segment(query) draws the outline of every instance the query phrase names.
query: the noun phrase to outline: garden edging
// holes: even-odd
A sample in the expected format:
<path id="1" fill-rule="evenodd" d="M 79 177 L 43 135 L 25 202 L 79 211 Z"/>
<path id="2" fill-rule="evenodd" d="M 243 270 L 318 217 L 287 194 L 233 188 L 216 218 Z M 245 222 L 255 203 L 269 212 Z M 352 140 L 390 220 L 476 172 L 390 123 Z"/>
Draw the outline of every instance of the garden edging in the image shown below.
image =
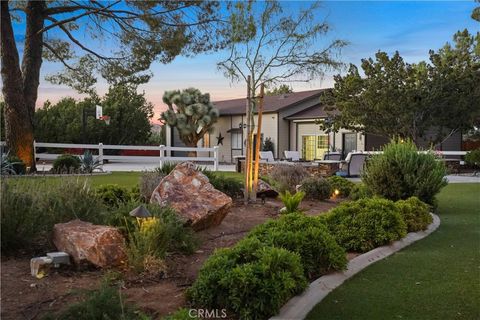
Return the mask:
<path id="1" fill-rule="evenodd" d="M 348 263 L 346 271 L 333 273 L 323 276 L 312 282 L 302 294 L 294 297 L 287 302 L 281 309 L 279 314 L 269 320 L 304 319 L 311 310 L 331 292 L 336 288 L 340 286 L 343 282 L 370 265 L 378 261 L 383 259 L 417 241 L 424 238 L 436 230 L 440 224 L 440 218 L 432 213 L 433 221 L 425 231 L 421 231 L 414 233 L 408 233 L 405 237 L 386 246 L 379 247 L 354 258 Z"/>

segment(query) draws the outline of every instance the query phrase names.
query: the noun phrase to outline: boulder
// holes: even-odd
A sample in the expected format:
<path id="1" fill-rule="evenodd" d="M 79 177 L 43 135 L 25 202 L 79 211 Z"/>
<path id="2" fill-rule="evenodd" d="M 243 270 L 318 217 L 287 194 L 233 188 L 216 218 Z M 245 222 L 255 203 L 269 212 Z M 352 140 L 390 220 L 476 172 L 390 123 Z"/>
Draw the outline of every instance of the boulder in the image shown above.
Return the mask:
<path id="1" fill-rule="evenodd" d="M 219 225 L 230 210 L 232 204 L 232 200 L 229 196 L 214 188 L 205 175 L 195 169 L 195 165 L 190 162 L 178 164 L 173 171 L 162 180 L 151 196 L 150 202 L 159 204 L 162 206 L 169 206 L 176 210 L 177 213 L 186 225 L 190 225 L 196 231 Z"/>
<path id="2" fill-rule="evenodd" d="M 259 179 L 258 181 L 257 190 L 257 197 L 270 197 L 275 198 L 279 195 L 278 192 L 273 189 L 269 184 L 264 181 Z"/>
<path id="3" fill-rule="evenodd" d="M 66 223 L 55 224 L 53 230 L 53 241 L 58 250 L 68 253 L 77 265 L 82 265 L 90 263 L 98 267 L 109 267 L 120 266 L 126 264 L 127 260 L 125 242 L 123 237 L 117 229 L 109 226 L 97 225 L 79 220 L 73 220 Z"/>

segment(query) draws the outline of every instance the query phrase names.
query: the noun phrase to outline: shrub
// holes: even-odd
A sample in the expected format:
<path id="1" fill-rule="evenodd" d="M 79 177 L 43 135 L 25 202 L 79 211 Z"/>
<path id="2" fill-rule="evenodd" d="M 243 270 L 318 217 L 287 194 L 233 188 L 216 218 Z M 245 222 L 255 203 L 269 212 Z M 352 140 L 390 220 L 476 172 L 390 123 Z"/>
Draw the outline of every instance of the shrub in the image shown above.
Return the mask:
<path id="1" fill-rule="evenodd" d="M 132 320 L 136 319 L 141 320 L 149 319 L 149 317 L 137 310 L 136 310 L 134 306 L 125 303 L 121 293 L 120 288 L 111 286 L 104 282 L 98 290 L 88 290 L 84 296 L 88 298 L 81 302 L 69 306 L 66 310 L 55 316 L 49 315 L 43 319 L 71 320 L 112 319 Z"/>
<path id="2" fill-rule="evenodd" d="M 466 153 L 465 157 L 465 161 L 467 164 L 476 168 L 479 168 L 480 166 L 480 149 L 474 149 L 476 150 L 472 150 Z"/>
<path id="3" fill-rule="evenodd" d="M 86 150 L 83 155 L 80 159 L 81 168 L 80 168 L 83 173 L 91 173 L 95 170 L 97 169 L 101 169 L 102 165 L 98 157 L 94 158 L 92 153 L 88 150 Z"/>
<path id="4" fill-rule="evenodd" d="M 371 191 L 365 184 L 361 183 L 356 183 L 353 187 L 350 192 L 349 197 L 352 200 L 357 200 L 365 198 L 369 198 L 373 197 L 373 193 Z"/>
<path id="5" fill-rule="evenodd" d="M 131 198 L 131 194 L 127 188 L 116 184 L 104 184 L 96 188 L 95 192 L 96 196 L 104 202 L 104 204 L 110 207 L 118 207 L 122 203 L 128 202 Z"/>
<path id="6" fill-rule="evenodd" d="M 286 193 L 280 193 L 279 196 L 284 205 L 285 210 L 280 213 L 285 213 L 287 214 L 297 212 L 300 210 L 298 208 L 305 195 L 306 194 L 302 191 L 297 192 L 292 195 L 288 190 L 284 192 Z"/>
<path id="7" fill-rule="evenodd" d="M 163 167 L 156 167 L 154 171 L 165 176 L 171 173 L 175 168 L 177 164 L 178 163 L 170 162 L 164 162 L 162 166 Z"/>
<path id="8" fill-rule="evenodd" d="M 301 165 L 297 164 L 291 165 L 275 165 L 269 175 L 273 180 L 275 189 L 279 192 L 283 192 L 287 190 L 291 192 L 294 192 L 297 185 L 301 184 L 301 181 L 310 176 L 309 175 L 306 169 Z"/>
<path id="9" fill-rule="evenodd" d="M 327 226 L 335 237 L 338 243 L 348 251 L 366 252 L 376 247 L 390 243 L 405 236 L 407 228 L 399 210 L 392 201 L 386 199 L 376 198 L 372 199 L 363 199 L 351 202 L 345 202 L 336 207 L 326 214 L 320 217 L 321 220 L 326 222 Z"/>
<path id="10" fill-rule="evenodd" d="M 81 160 L 77 156 L 69 154 L 64 154 L 62 155 L 61 155 L 53 162 L 52 171 L 56 173 L 70 173 L 78 171 L 81 165 Z"/>
<path id="11" fill-rule="evenodd" d="M 87 182 L 74 179 L 48 180 L 40 178 L 24 180 L 6 181 L 2 182 L 1 199 L 1 223 L 2 227 L 1 238 L 1 251 L 8 254 L 15 250 L 22 249 L 32 250 L 48 248 L 48 240 L 54 224 L 66 222 L 73 219 L 79 219 L 95 223 L 101 223 L 105 221 L 106 209 L 102 202 L 96 198 L 94 193 L 90 188 Z"/>
<path id="12" fill-rule="evenodd" d="M 187 296 L 192 303 L 203 308 L 209 308 L 226 309 L 235 314 L 242 319 L 265 319 L 277 313 L 282 305 L 290 298 L 304 289 L 307 284 L 299 256 L 284 249 L 263 246 L 257 238 L 241 240 L 235 247 L 217 250 L 205 263 L 192 287 L 188 289 Z"/>
<path id="13" fill-rule="evenodd" d="M 351 191 L 355 184 L 345 178 L 338 176 L 332 176 L 327 178 L 327 179 L 330 183 L 332 188 L 332 190 L 338 190 L 339 192 L 339 196 L 342 197 L 348 197 Z"/>
<path id="14" fill-rule="evenodd" d="M 26 166 L 24 162 L 18 157 L 13 155 L 10 155 L 8 158 L 11 164 L 13 169 L 17 175 L 25 174 L 26 172 Z"/>
<path id="15" fill-rule="evenodd" d="M 400 200 L 396 202 L 396 205 L 403 217 L 407 225 L 408 232 L 415 232 L 427 229 L 428 225 L 432 223 L 433 219 L 429 212 L 430 212 L 429 206 L 425 203 L 421 201 L 416 197 L 411 197 L 406 200 Z"/>
<path id="16" fill-rule="evenodd" d="M 192 318 L 190 315 L 190 309 L 184 308 L 182 308 L 167 316 L 162 318 L 162 320 L 191 320 Z"/>
<path id="17" fill-rule="evenodd" d="M 139 189 L 141 200 L 147 203 L 149 202 L 152 194 L 161 181 L 166 175 L 163 173 L 159 171 L 156 170 L 152 172 L 143 172 L 141 176 L 140 175 Z"/>
<path id="18" fill-rule="evenodd" d="M 315 217 L 310 217 L 300 213 L 292 213 L 275 220 L 270 220 L 258 226 L 252 230 L 248 236 L 257 238 L 262 243 L 269 246 L 280 247 L 299 254 L 301 258 L 305 273 L 308 277 L 312 278 L 326 273 L 330 270 L 341 270 L 345 268 L 347 263 L 346 254 L 344 249 L 338 245 L 335 239 L 330 233 L 325 224 Z"/>
<path id="19" fill-rule="evenodd" d="M 152 216 L 158 219 L 163 224 L 163 228 L 159 242 L 164 243 L 164 252 L 168 253 L 173 252 L 180 252 L 189 254 L 193 252 L 196 246 L 196 241 L 192 229 L 188 227 L 184 227 L 183 223 L 173 209 L 169 207 L 162 207 L 157 204 L 146 204 L 145 206 Z M 130 216 L 129 212 L 140 205 L 140 202 L 131 201 L 121 205 L 110 212 L 108 216 L 107 224 L 117 227 L 128 236 L 129 232 L 133 232 L 137 227 L 137 223 L 136 219 Z"/>
<path id="20" fill-rule="evenodd" d="M 232 198 L 238 198 L 243 196 L 243 183 L 240 181 L 232 177 L 229 177 L 217 174 L 216 173 L 206 169 L 201 169 L 201 172 L 206 175 L 213 187 L 218 190 L 226 194 Z"/>
<path id="21" fill-rule="evenodd" d="M 418 149 L 412 141 L 401 142 L 393 141 L 383 148 L 383 154 L 375 155 L 368 161 L 362 176 L 362 179 L 366 186 L 375 194 L 394 201 L 415 196 L 424 202 L 433 205 L 435 196 L 447 183 L 444 177 L 446 174 L 446 167 L 442 161 L 438 161 L 432 153 L 418 153 Z"/>
<path id="22" fill-rule="evenodd" d="M 262 147 L 262 151 L 272 151 L 270 152 L 274 153 L 274 144 L 271 138 L 269 137 L 267 137 L 264 141 Z"/>
<path id="23" fill-rule="evenodd" d="M 10 155 L 8 151 L 6 154 L 0 154 L 1 158 L 1 175 L 18 174 L 23 174 L 27 171 L 25 165 L 21 159 L 16 156 L 12 155 Z"/>
<path id="24" fill-rule="evenodd" d="M 328 180 L 321 178 L 316 178 L 312 177 L 306 179 L 302 181 L 301 185 L 301 189 L 305 194 L 306 198 L 316 200 L 324 200 L 330 198 L 332 194 L 332 188 L 330 183 Z"/>

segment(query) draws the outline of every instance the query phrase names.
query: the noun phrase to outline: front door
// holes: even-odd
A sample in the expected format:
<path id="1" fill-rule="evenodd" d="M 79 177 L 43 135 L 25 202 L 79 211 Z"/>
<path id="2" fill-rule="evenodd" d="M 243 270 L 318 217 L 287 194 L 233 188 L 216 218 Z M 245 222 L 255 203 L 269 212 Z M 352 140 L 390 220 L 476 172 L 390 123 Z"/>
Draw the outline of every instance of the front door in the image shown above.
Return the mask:
<path id="1" fill-rule="evenodd" d="M 324 153 L 328 151 L 328 146 L 329 142 L 328 135 L 302 135 L 302 157 L 304 160 L 311 161 L 317 159 L 323 159 Z"/>
<path id="2" fill-rule="evenodd" d="M 349 152 L 356 151 L 357 149 L 357 133 L 343 133 L 343 158 L 345 158 L 347 156 Z"/>

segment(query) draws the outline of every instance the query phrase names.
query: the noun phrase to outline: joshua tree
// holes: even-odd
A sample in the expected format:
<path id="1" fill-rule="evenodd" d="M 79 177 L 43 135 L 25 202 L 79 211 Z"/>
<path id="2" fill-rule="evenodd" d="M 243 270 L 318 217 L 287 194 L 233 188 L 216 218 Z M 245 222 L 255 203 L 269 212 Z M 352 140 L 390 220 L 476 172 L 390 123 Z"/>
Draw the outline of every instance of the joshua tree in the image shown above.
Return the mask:
<path id="1" fill-rule="evenodd" d="M 205 134 L 211 130 L 214 123 L 218 120 L 219 114 L 218 110 L 214 107 L 210 100 L 209 93 L 203 94 L 197 89 L 193 88 L 189 88 L 181 91 L 177 90 L 171 91 L 166 91 L 163 97 L 163 102 L 168 105 L 168 110 L 162 112 L 161 117 L 168 125 L 177 128 L 180 138 L 187 147 L 196 147 L 199 141 Z M 189 152 L 189 156 L 196 156 L 196 152 Z"/>

